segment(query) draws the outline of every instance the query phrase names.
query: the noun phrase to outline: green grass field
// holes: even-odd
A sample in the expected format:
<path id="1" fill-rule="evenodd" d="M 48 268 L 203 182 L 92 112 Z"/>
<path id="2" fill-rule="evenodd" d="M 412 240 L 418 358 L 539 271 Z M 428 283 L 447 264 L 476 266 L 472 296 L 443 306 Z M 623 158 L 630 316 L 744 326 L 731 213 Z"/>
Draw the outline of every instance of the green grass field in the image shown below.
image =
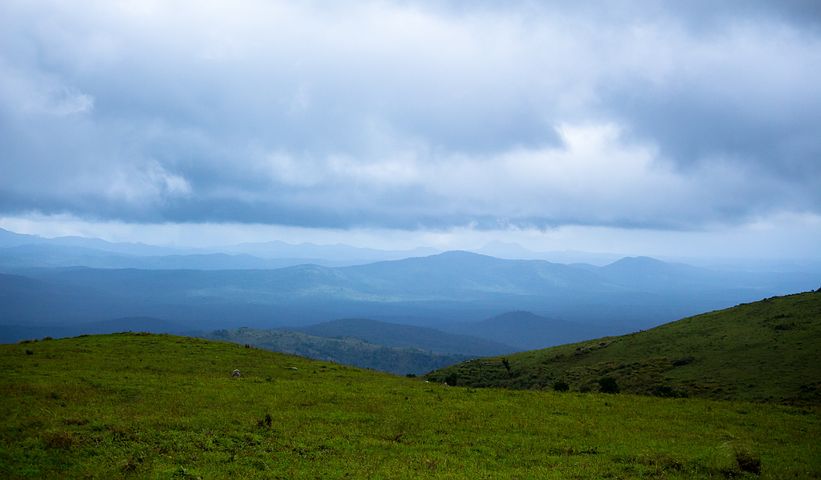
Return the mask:
<path id="1" fill-rule="evenodd" d="M 429 379 L 476 387 L 491 387 L 552 389 L 557 382 L 564 382 L 573 391 L 596 391 L 600 389 L 599 380 L 606 377 L 613 378 L 622 392 L 663 396 L 683 396 L 821 406 L 821 291 L 800 294 L 777 297 L 688 318 L 635 334 L 605 338 L 500 357 L 474 360 L 440 370 L 429 375 Z"/>
<path id="2" fill-rule="evenodd" d="M 692 399 L 664 399 L 638 396 L 456 388 L 223 343 L 174 336 L 118 334 L 0 346 L 0 404 L 4 416 L 0 430 L 0 478 L 488 478 L 755 478 L 758 467 L 762 478 L 821 478 L 821 425 L 818 408 Z M 230 378 L 235 367 L 242 372 L 242 378 Z"/>

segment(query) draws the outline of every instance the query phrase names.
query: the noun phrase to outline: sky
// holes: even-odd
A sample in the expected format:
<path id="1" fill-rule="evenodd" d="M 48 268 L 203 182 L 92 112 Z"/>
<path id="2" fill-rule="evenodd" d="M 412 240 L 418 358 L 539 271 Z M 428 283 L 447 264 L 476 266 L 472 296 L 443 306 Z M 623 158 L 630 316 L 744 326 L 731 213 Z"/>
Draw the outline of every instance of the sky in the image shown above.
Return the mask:
<path id="1" fill-rule="evenodd" d="M 534 250 L 579 250 L 675 256 L 782 258 L 821 258 L 821 5 L 813 1 L 617 1 L 585 2 L 385 1 L 286 2 L 268 1 L 65 1 L 7 0 L 0 2 L 0 228 L 49 236 L 78 234 L 120 241 L 199 245 L 279 239 L 292 242 L 347 243 L 380 248 L 476 248 L 490 241 L 514 241 Z"/>

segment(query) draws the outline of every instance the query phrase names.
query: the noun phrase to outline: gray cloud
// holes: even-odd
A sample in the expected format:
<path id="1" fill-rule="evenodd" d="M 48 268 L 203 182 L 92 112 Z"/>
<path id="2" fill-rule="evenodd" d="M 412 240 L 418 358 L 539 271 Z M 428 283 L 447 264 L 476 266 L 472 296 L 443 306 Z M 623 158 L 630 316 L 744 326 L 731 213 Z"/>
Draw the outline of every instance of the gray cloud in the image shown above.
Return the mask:
<path id="1" fill-rule="evenodd" d="M 442 228 L 468 224 L 477 228 L 548 227 L 566 224 L 688 229 L 793 211 L 821 213 L 821 91 L 821 37 L 818 12 L 813 2 L 729 2 L 716 8 L 706 2 L 611 2 L 593 8 L 534 2 L 498 3 L 339 2 L 335 6 L 251 1 L 242 5 L 90 2 L 83 9 L 56 2 L 5 2 L 0 8 L 0 213 L 42 212 L 135 222 L 248 222 L 314 227 Z"/>

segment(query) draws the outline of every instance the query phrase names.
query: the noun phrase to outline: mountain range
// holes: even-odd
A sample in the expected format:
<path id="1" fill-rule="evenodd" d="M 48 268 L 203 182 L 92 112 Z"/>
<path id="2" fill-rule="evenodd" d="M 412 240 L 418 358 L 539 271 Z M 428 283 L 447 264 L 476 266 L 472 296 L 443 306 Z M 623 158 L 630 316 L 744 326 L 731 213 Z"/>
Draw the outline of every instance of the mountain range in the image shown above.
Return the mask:
<path id="1" fill-rule="evenodd" d="M 239 252 L 199 252 L 138 244 L 119 244 L 77 237 L 51 239 L 0 231 L 0 335 L 6 342 L 34 336 L 62 336 L 80 333 L 105 333 L 114 319 L 126 319 L 130 330 L 152 330 L 135 319 L 156 319 L 169 332 L 201 332 L 239 328 L 300 330 L 308 335 L 349 337 L 392 348 L 417 348 L 438 353 L 430 338 L 444 339 L 449 334 L 466 335 L 496 344 L 499 350 L 462 350 L 458 354 L 485 355 L 507 351 L 540 348 L 596 337 L 621 334 L 648 328 L 691 315 L 775 295 L 817 288 L 821 276 L 816 270 L 768 272 L 707 269 L 645 257 L 626 257 L 602 266 L 582 263 L 562 264 L 539 260 L 504 259 L 463 251 L 342 266 L 306 264 L 295 258 L 262 258 Z M 335 246 L 296 247 L 276 242 L 241 246 L 240 250 L 258 253 L 270 246 L 292 254 L 325 255 L 332 251 L 344 252 L 325 263 L 344 262 L 346 256 L 405 255 L 409 252 L 386 252 Z M 436 334 L 413 335 L 387 323 L 434 329 Z"/>
<path id="2" fill-rule="evenodd" d="M 302 264 L 314 264 L 328 266 L 346 266 L 385 260 L 393 260 L 438 253 L 435 249 L 421 247 L 409 250 L 385 250 L 357 247 L 342 244 L 328 245 L 319 245 L 311 243 L 291 244 L 280 241 L 250 243 L 204 248 L 159 246 L 137 243 L 109 242 L 101 239 L 73 236 L 50 238 L 16 233 L 0 228 L 0 267 L 10 268 L 25 267 L 60 267 L 83 266 L 97 268 L 184 269 L 269 269 Z"/>

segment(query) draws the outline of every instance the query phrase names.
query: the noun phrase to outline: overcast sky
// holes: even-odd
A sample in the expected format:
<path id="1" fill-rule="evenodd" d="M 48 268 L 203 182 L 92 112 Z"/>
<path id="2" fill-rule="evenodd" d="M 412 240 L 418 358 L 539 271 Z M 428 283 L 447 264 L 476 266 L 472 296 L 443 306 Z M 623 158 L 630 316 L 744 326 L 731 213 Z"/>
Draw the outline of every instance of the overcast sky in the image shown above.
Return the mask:
<path id="1" fill-rule="evenodd" d="M 821 229 L 821 7 L 816 1 L 597 1 L 584 8 L 573 2 L 448 2 L 102 1 L 54 2 L 3 0 L 0 4 L 0 228 L 50 235 L 77 233 L 113 239 L 197 244 L 280 238 L 289 241 L 346 242 L 378 247 L 474 248 L 489 240 L 510 240 L 541 250 L 582 249 L 636 254 L 709 256 L 820 257 Z"/>

